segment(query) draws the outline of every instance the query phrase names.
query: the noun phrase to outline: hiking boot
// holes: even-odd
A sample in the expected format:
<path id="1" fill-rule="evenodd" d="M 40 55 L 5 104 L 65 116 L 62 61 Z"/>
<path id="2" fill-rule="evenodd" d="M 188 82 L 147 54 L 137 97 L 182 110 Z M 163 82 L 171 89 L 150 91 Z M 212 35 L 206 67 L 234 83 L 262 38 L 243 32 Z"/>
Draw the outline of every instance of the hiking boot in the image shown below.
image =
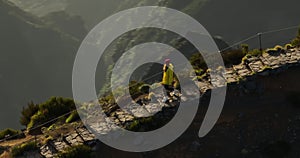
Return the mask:
<path id="1" fill-rule="evenodd" d="M 167 97 L 163 97 L 162 102 L 165 103 L 169 100 L 168 99 Z"/>

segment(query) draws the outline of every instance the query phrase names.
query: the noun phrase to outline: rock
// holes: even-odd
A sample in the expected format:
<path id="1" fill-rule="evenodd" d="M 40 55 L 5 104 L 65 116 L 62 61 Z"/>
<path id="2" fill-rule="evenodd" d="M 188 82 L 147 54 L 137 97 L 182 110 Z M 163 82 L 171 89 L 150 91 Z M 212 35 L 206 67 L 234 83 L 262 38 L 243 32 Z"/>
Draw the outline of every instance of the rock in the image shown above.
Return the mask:
<path id="1" fill-rule="evenodd" d="M 124 115 L 124 112 L 122 111 L 117 111 L 116 113 L 118 116 L 123 115 Z"/>
<path id="2" fill-rule="evenodd" d="M 147 99 L 151 101 L 153 103 L 154 103 L 158 102 L 158 99 L 154 92 L 150 92 Z"/>
<path id="3" fill-rule="evenodd" d="M 233 83 L 238 82 L 238 79 L 236 78 L 227 78 L 227 82 L 229 83 Z"/>
<path id="4" fill-rule="evenodd" d="M 124 117 L 119 119 L 121 122 L 126 122 L 126 118 Z"/>
<path id="5" fill-rule="evenodd" d="M 256 72 L 262 76 L 267 76 L 286 69 L 300 62 L 300 52 L 292 52 L 294 51 L 283 54 L 278 54 L 278 56 L 272 56 L 266 53 L 264 53 L 261 57 L 248 59 L 248 64 L 243 64 L 235 65 L 229 68 L 226 68 L 226 74 L 224 75 L 228 83 L 233 83 L 238 81 L 242 78 L 245 79 L 245 83 L 237 87 L 237 93 L 245 94 L 245 90 L 249 92 L 258 92 L 259 94 L 263 94 L 264 86 L 257 83 L 250 78 L 254 76 L 252 72 Z M 145 98 L 152 101 L 143 106 L 151 115 L 157 113 L 156 118 L 172 117 L 176 111 L 176 106 L 181 101 L 187 101 L 194 97 L 195 92 L 189 90 L 182 95 L 179 91 L 176 90 L 171 93 L 173 102 L 167 104 L 160 102 L 163 97 L 162 91 L 160 91 L 161 85 L 159 84 L 151 85 L 151 90 L 155 89 Z M 135 117 L 129 114 L 126 110 L 122 111 L 118 106 L 111 105 L 107 105 L 105 111 L 108 111 L 110 118 L 114 124 L 109 124 L 104 121 L 100 121 L 94 126 L 90 126 L 96 131 L 101 134 L 106 134 L 116 128 L 116 125 L 125 126 L 129 124 L 136 117 L 147 115 L 141 110 L 128 107 L 128 109 L 131 109 Z M 211 83 L 215 83 L 216 87 L 221 86 L 223 77 L 221 75 L 208 81 L 208 79 L 200 82 L 196 81 L 197 84 L 201 92 L 201 94 L 208 95 L 210 90 L 214 88 Z M 83 142 L 77 133 L 71 133 L 66 135 L 66 141 L 63 141 L 55 140 L 54 145 L 60 151 L 67 147 L 66 142 L 67 140 L 71 145 L 82 144 Z M 273 127 L 268 124 L 264 124 L 264 131 L 258 128 L 258 131 L 243 131 L 244 134 L 240 134 L 237 139 L 243 140 L 244 135 L 248 136 L 256 135 L 262 139 L 267 139 L 269 132 Z M 292 142 L 297 142 L 297 130 L 295 128 L 295 119 L 289 120 L 289 126 L 287 130 L 288 136 L 288 140 Z M 85 141 L 94 141 L 96 137 L 84 128 L 79 128 L 78 130 L 80 134 Z M 41 154 L 46 157 L 53 157 L 54 153 L 50 151 L 50 146 L 45 145 L 40 148 Z M 191 152 L 197 151 L 201 148 L 201 144 L 197 141 L 193 141 L 188 147 Z M 238 131 L 240 127 L 236 126 L 232 127 L 231 125 L 227 124 L 221 132 L 224 136 L 228 133 L 224 132 L 228 129 L 233 129 Z M 255 151 L 254 147 L 249 149 L 244 148 L 240 152 L 242 155 L 246 155 Z M 239 113 L 237 117 L 237 121 L 242 121 L 246 120 L 248 116 L 243 113 Z M 142 137 L 138 137 L 132 141 L 137 145 L 141 145 L 144 140 Z M 271 118 L 266 118 L 266 120 L 261 122 L 270 122 L 269 119 L 279 118 L 279 114 L 275 113 L 274 115 L 270 115 Z M 262 70 L 266 66 L 270 66 L 273 70 Z M 146 103 L 142 98 L 141 100 L 142 105 Z M 216 158 L 221 155 L 215 154 Z M 145 91 L 150 87 L 146 87 Z M 300 116 L 298 116 L 298 120 L 300 120 Z M 216 135 L 210 136 L 212 137 L 217 136 Z M 215 153 L 221 153 L 220 151 Z M 214 71 L 211 71 L 212 74 Z M 258 147 L 256 147 L 257 151 Z"/>
<path id="6" fill-rule="evenodd" d="M 235 65 L 233 66 L 234 70 L 239 70 L 244 69 L 244 65 Z"/>

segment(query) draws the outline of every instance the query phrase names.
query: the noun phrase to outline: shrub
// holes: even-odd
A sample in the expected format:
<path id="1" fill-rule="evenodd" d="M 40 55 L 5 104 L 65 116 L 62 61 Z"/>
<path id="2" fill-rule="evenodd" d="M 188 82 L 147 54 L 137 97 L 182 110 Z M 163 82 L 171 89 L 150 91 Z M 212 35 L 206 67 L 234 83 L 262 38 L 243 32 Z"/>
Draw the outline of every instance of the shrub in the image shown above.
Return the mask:
<path id="1" fill-rule="evenodd" d="M 207 73 L 205 73 L 199 76 L 195 76 L 197 77 L 193 80 L 198 80 L 199 81 L 208 79 L 208 77 L 209 77 Z"/>
<path id="2" fill-rule="evenodd" d="M 139 87 L 139 91 L 144 94 L 148 94 L 150 89 L 150 86 L 152 85 L 146 84 L 143 85 Z"/>
<path id="3" fill-rule="evenodd" d="M 4 153 L 7 149 L 8 151 L 8 147 L 6 147 L 0 146 L 0 154 L 1 156 L 3 152 Z"/>
<path id="4" fill-rule="evenodd" d="M 140 91 L 140 87 L 146 83 L 134 81 L 130 81 L 129 85 L 129 89 L 130 95 L 131 95 L 133 99 L 135 99 L 141 95 L 144 94 Z"/>
<path id="5" fill-rule="evenodd" d="M 37 112 L 39 108 L 37 104 L 34 104 L 31 100 L 30 104 L 29 102 L 26 108 L 24 106 L 22 112 L 21 111 L 21 116 L 20 121 L 21 125 L 27 126 L 28 125 L 30 121 L 32 116 Z"/>
<path id="6" fill-rule="evenodd" d="M 241 61 L 243 63 L 245 63 L 251 56 L 252 55 L 248 54 L 244 56 Z"/>
<path id="7" fill-rule="evenodd" d="M 253 49 L 255 50 L 250 51 L 248 54 L 252 56 L 257 56 L 255 57 L 260 56 L 261 56 L 263 52 L 264 51 L 262 51 L 258 49 Z"/>
<path id="8" fill-rule="evenodd" d="M 240 63 L 242 58 L 246 55 L 246 51 L 247 53 L 249 48 L 248 45 L 243 45 L 243 48 L 241 49 L 234 49 L 223 52 L 222 53 L 221 55 L 224 61 L 225 65 L 239 64 Z M 207 70 L 207 66 L 203 58 L 200 53 L 194 53 L 189 60 L 195 70 L 202 70 L 206 71 Z"/>
<path id="9" fill-rule="evenodd" d="M 291 44 L 286 44 L 284 47 L 285 50 L 288 50 L 293 48 L 295 47 Z"/>
<path id="10" fill-rule="evenodd" d="M 29 129 L 35 126 L 36 125 L 42 124 L 43 123 L 47 121 L 47 117 L 40 111 L 37 112 L 37 113 L 32 116 L 30 121 L 28 125 L 27 124 L 27 128 L 29 128 Z"/>
<path id="11" fill-rule="evenodd" d="M 267 52 L 270 54 L 275 53 L 279 53 L 285 50 L 285 48 L 281 47 L 283 46 L 277 45 L 273 48 L 266 49 L 266 53 Z M 285 46 L 288 47 L 288 45 Z"/>
<path id="12" fill-rule="evenodd" d="M 268 48 L 270 49 L 266 49 L 266 52 L 269 54 L 274 54 L 279 52 L 279 51 L 273 48 Z"/>
<path id="13" fill-rule="evenodd" d="M 222 53 L 221 55 L 224 61 L 225 65 L 239 64 L 240 63 L 242 58 L 246 55 L 246 52 L 248 52 L 248 46 L 244 45 L 244 50 L 240 49 L 229 50 Z M 200 53 L 196 53 L 192 55 L 189 60 L 191 64 L 195 70 L 201 70 L 205 71 L 207 70 L 207 66 L 203 58 Z M 199 75 L 201 75 L 200 73 Z"/>
<path id="14" fill-rule="evenodd" d="M 295 47 L 300 46 L 300 28 L 298 29 L 298 33 L 296 37 L 297 38 L 295 38 L 291 41 L 291 45 Z"/>
<path id="15" fill-rule="evenodd" d="M 300 45 L 300 38 L 296 38 L 292 40 L 291 43 L 292 46 L 296 47 Z"/>
<path id="16" fill-rule="evenodd" d="M 142 132 L 151 131 L 160 128 L 166 124 L 169 120 L 167 117 L 165 120 L 154 116 L 150 116 L 152 117 L 138 118 L 131 122 L 127 124 L 125 128 L 128 130 L 136 132 Z"/>
<path id="17" fill-rule="evenodd" d="M 115 104 L 115 99 L 112 93 L 111 93 L 109 94 L 108 94 L 102 97 L 100 97 L 99 102 L 101 104 Z"/>
<path id="18" fill-rule="evenodd" d="M 247 54 L 249 51 L 249 45 L 247 44 L 241 44 L 241 47 L 244 54 Z"/>
<path id="19" fill-rule="evenodd" d="M 222 53 L 222 56 L 225 63 L 225 65 L 235 65 L 240 63 L 242 59 L 246 54 L 246 49 L 245 51 L 238 49 L 234 50 L 232 50 Z"/>
<path id="20" fill-rule="evenodd" d="M 92 149 L 89 147 L 85 145 L 78 145 L 76 146 L 70 147 L 68 148 L 63 152 L 58 153 L 57 158 L 89 158 L 91 157 Z"/>
<path id="21" fill-rule="evenodd" d="M 206 70 L 207 68 L 207 66 L 203 58 L 200 53 L 196 53 L 192 55 L 189 60 L 194 69 L 202 69 Z"/>
<path id="22" fill-rule="evenodd" d="M 30 121 L 28 125 L 27 126 L 29 129 L 35 126 L 46 122 L 52 119 L 60 116 L 76 109 L 76 107 L 74 101 L 71 99 L 59 97 L 51 97 L 49 100 L 44 103 L 40 104 L 39 103 L 38 111 L 32 116 Z"/>
<path id="23" fill-rule="evenodd" d="M 21 133 L 23 132 L 20 131 L 8 128 L 6 129 L 5 129 L 1 131 L 0 132 L 0 140 L 5 138 L 7 135 L 12 136 L 13 136 L 18 135 L 14 138 L 24 137 L 23 136 Z M 15 139 L 12 137 L 11 137 L 11 139 Z"/>
<path id="24" fill-rule="evenodd" d="M 64 122 L 69 123 L 76 121 L 80 119 L 78 112 L 76 110 L 72 112 L 66 120 L 66 121 Z"/>
<path id="25" fill-rule="evenodd" d="M 44 139 L 42 140 L 42 144 L 47 144 L 49 142 L 54 140 L 54 138 L 52 136 L 46 135 Z"/>
<path id="26" fill-rule="evenodd" d="M 196 68 L 195 73 L 200 75 L 204 73 L 205 71 L 202 69 L 197 69 Z"/>
<path id="27" fill-rule="evenodd" d="M 138 120 L 134 120 L 127 128 L 127 130 L 134 131 L 138 129 L 139 127 L 139 121 Z"/>
<path id="28" fill-rule="evenodd" d="M 39 105 L 39 110 L 42 111 L 47 111 L 49 113 L 55 113 L 53 114 L 59 113 L 63 113 L 67 112 L 76 108 L 74 101 L 72 99 L 59 97 L 52 97 L 47 101 Z"/>
<path id="29" fill-rule="evenodd" d="M 284 49 L 282 46 L 278 45 L 277 45 L 273 48 L 276 50 L 280 51 Z"/>
<path id="30" fill-rule="evenodd" d="M 36 150 L 38 149 L 37 144 L 34 142 L 27 142 L 29 143 L 24 143 L 18 146 L 13 147 L 11 151 L 11 154 L 13 157 L 22 156 L 24 153 L 25 152 Z"/>
<path id="31" fill-rule="evenodd" d="M 262 70 L 264 71 L 271 70 L 273 69 L 269 66 L 263 66 Z"/>

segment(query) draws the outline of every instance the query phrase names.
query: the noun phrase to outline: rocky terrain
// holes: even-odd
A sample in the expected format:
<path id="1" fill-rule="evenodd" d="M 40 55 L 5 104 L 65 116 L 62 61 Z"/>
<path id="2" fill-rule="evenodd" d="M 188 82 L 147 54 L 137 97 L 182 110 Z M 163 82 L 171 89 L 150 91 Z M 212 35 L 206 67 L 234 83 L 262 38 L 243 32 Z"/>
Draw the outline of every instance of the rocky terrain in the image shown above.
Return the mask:
<path id="1" fill-rule="evenodd" d="M 135 157 L 150 157 L 154 156 L 167 157 L 202 157 L 270 157 L 270 155 L 276 155 L 273 157 L 299 157 L 299 153 L 297 149 L 300 145 L 298 136 L 300 133 L 300 111 L 298 103 L 294 104 L 289 95 L 295 92 L 299 92 L 299 84 L 295 83 L 299 80 L 300 48 L 294 48 L 283 51 L 265 53 L 260 57 L 251 57 L 244 59 L 241 64 L 226 68 L 226 79 L 228 83 L 228 90 L 224 110 L 215 128 L 205 137 L 200 139 L 197 135 L 210 98 L 210 89 L 217 88 L 212 86 L 209 81 L 204 78 L 198 82 L 202 94 L 201 99 L 201 106 L 194 121 L 187 131 L 177 140 L 173 143 L 161 149 L 155 151 L 143 153 L 129 153 L 116 150 L 109 147 L 96 140 L 94 134 L 87 130 L 81 122 L 77 122 L 70 124 L 63 124 L 51 129 L 42 129 L 44 134 L 38 136 L 40 146 L 38 151 L 34 151 L 38 157 L 45 157 L 49 158 L 71 146 L 82 144 L 92 147 L 94 157 L 113 157 L 120 155 Z M 114 122 L 114 124 L 108 124 L 105 120 L 101 121 L 97 120 L 91 128 L 104 135 L 111 130 L 115 129 L 115 124 L 133 131 L 146 131 L 155 129 L 160 127 L 169 121 L 176 112 L 178 104 L 194 93 L 182 94 L 181 99 L 168 103 L 164 103 L 159 100 L 164 96 L 159 94 L 155 94 L 158 103 L 144 105 L 147 110 L 156 114 L 148 120 L 136 118 L 125 111 L 120 109 L 116 104 L 111 104 L 103 105 L 103 110 Z M 46 136 L 51 137 L 42 143 Z M 133 113 L 139 116 L 139 110 Z M 32 157 L 33 153 L 29 153 L 27 157 Z M 138 121 L 137 125 L 132 125 Z M 91 105 L 94 103 L 86 103 Z"/>
<path id="2" fill-rule="evenodd" d="M 218 35 L 225 37 L 226 42 L 232 43 L 243 38 L 261 31 L 294 25 L 299 21 L 299 17 L 294 12 L 297 5 L 291 5 L 288 7 L 283 7 L 285 3 L 290 4 L 296 4 L 297 0 L 290 0 L 286 2 L 279 3 L 261 2 L 259 1 L 251 3 L 251 8 L 259 8 L 254 12 L 250 11 L 244 12 L 249 6 L 245 5 L 241 2 L 234 0 L 222 3 L 212 0 L 190 0 L 186 1 L 174 0 L 124 0 L 106 1 L 92 0 L 88 3 L 80 0 L 30 0 L 26 1 L 14 0 L 0 0 L 1 14 L 0 18 L 6 22 L 1 24 L 1 51 L 5 54 L 1 61 L 1 68 L 0 80 L 2 81 L 1 102 L 2 105 L 10 105 L 7 110 L 11 113 L 15 111 L 15 115 L 19 114 L 22 106 L 29 100 L 40 102 L 49 96 L 56 95 L 67 97 L 72 95 L 71 90 L 71 77 L 72 67 L 76 53 L 82 39 L 90 29 L 94 27 L 101 20 L 118 11 L 137 6 L 152 5 L 167 6 L 184 12 L 192 16 L 204 25 L 213 36 Z M 148 41 L 162 42 L 167 44 L 173 37 L 167 38 L 162 38 L 160 31 L 151 31 L 145 32 L 141 31 L 137 31 L 126 34 L 116 41 L 107 52 L 105 56 L 99 65 L 96 74 L 102 74 L 98 72 L 110 72 L 109 68 L 115 63 L 117 58 L 123 51 L 128 49 L 135 45 Z M 267 35 L 263 37 L 263 46 L 266 47 L 275 44 L 281 44 L 294 35 L 294 30 L 282 33 L 278 33 L 279 37 L 275 38 L 269 39 Z M 20 128 L 16 120 L 2 125 L 4 127 Z M 14 120 L 5 112 L 0 115 L 1 119 Z M 97 76 L 99 84 L 105 83 L 106 80 L 101 76 Z M 272 17 L 278 17 L 278 19 L 268 19 L 269 14 L 261 14 L 266 12 L 272 13 Z M 248 41 L 254 48 L 257 43 L 256 39 Z M 252 24 L 252 20 L 258 23 L 257 27 L 247 27 Z M 230 8 L 234 5 L 238 7 L 229 12 L 226 8 Z M 273 12 L 273 8 L 280 8 L 278 12 Z M 285 18 L 280 17 L 282 15 L 289 17 L 287 22 Z M 258 15 L 264 15 L 264 18 L 256 18 Z M 241 14 L 242 18 L 234 16 Z M 183 52 L 190 53 L 190 49 Z M 282 20 L 281 25 L 277 23 Z M 101 84 L 96 87 L 103 87 Z M 264 22 L 266 18 L 269 22 Z M 283 41 L 273 41 L 279 39 Z M 43 91 L 39 90 L 42 86 Z M 222 22 L 222 26 L 218 24 Z"/>
<path id="3" fill-rule="evenodd" d="M 53 125 L 48 128 L 42 128 L 42 133 L 35 136 L 27 134 L 25 138 L 0 142 L 0 151 L 1 157 L 8 157 L 12 147 L 22 145 L 29 142 L 37 142 L 38 149 L 28 152 L 24 152 L 22 157 L 54 157 L 72 147 L 83 144 L 92 148 L 93 157 L 209 157 L 287 157 L 298 158 L 300 154 L 297 150 L 300 146 L 298 135 L 300 134 L 299 121 L 300 117 L 298 96 L 299 96 L 299 77 L 300 52 L 299 48 L 290 48 L 263 53 L 260 57 L 246 56 L 240 64 L 214 70 L 207 71 L 207 75 L 195 80 L 201 92 L 201 103 L 196 118 L 188 130 L 177 140 L 164 148 L 152 152 L 140 153 L 131 153 L 119 151 L 111 148 L 96 140 L 94 135 L 80 122 Z M 69 79 L 74 56 L 80 41 L 86 34 L 84 20 L 89 21 L 89 28 L 114 11 L 104 12 L 95 19 L 89 15 L 95 13 L 92 11 L 84 14 L 85 19 L 67 14 L 63 9 L 52 12 L 50 7 L 57 8 L 56 2 L 49 2 L 50 12 L 43 14 L 42 18 L 38 18 L 22 10 L 6 0 L 0 0 L 0 19 L 6 23 L 1 23 L 0 28 L 1 34 L 0 41 L 4 56 L 0 59 L 1 63 L 0 70 L 0 84 L 3 91 L 0 91 L 0 99 L 3 105 L 18 105 L 32 98 L 43 100 L 42 98 L 51 95 L 66 95 L 71 93 L 65 89 L 70 89 Z M 188 101 L 187 98 L 193 98 L 194 93 L 190 91 L 182 94 L 177 90 L 171 102 L 166 103 L 162 102 L 163 94 L 154 92 L 155 103 L 147 104 L 147 96 L 142 96 L 135 101 L 143 105 L 149 113 L 156 113 L 153 117 L 143 118 L 134 117 L 143 115 L 142 111 L 131 109 L 130 103 L 126 108 L 133 110 L 133 114 L 120 109 L 114 102 L 102 104 L 103 112 L 113 120 L 113 124 L 106 123 L 105 118 L 95 121 L 91 127 L 103 135 L 115 129 L 116 125 L 133 131 L 147 131 L 161 127 L 171 120 L 176 112 L 180 102 Z M 222 80 L 226 80 L 228 90 L 224 110 L 215 128 L 204 138 L 198 139 L 197 134 L 205 114 L 210 97 L 210 89 L 222 87 Z M 154 4 L 176 8 L 195 16 L 199 20 L 205 23 L 214 34 L 219 33 L 214 22 L 209 18 L 204 17 L 206 12 L 217 5 L 223 7 L 237 2 L 233 1 L 222 5 L 212 0 L 204 4 L 209 6 L 203 10 L 199 10 L 196 6 L 202 6 L 203 2 L 197 0 L 178 3 L 178 0 L 166 1 L 158 1 Z M 136 5 L 137 1 L 128 0 L 121 3 L 112 2 L 111 8 L 115 11 L 121 10 L 135 6 L 140 6 L 154 3 L 147 0 L 141 1 Z M 124 36 L 125 41 L 120 40 L 123 47 L 116 45 L 117 50 L 127 49 L 137 44 L 135 40 L 127 41 L 125 37 L 130 37 L 139 33 L 138 31 Z M 232 31 L 228 31 L 227 24 L 232 25 L 234 18 L 220 18 L 228 37 L 232 35 Z M 216 80 L 211 80 L 208 74 L 225 69 L 225 78 L 218 76 Z M 222 17 L 236 13 L 217 9 L 221 11 L 212 15 L 216 17 Z M 28 9 L 37 6 L 38 11 L 43 11 L 45 1 L 39 4 L 28 3 Z M 109 60 L 105 63 L 107 67 L 116 59 L 118 52 L 113 55 L 109 54 Z M 76 8 L 81 7 L 83 2 L 77 0 L 75 8 L 68 8 L 77 16 Z M 254 17 L 251 12 L 243 12 L 247 6 L 243 4 L 238 10 L 248 16 Z M 8 120 L 10 113 L 1 111 L 2 120 Z M 289 16 L 295 11 L 286 6 L 277 10 L 289 9 Z M 248 26 L 250 19 L 244 18 L 242 25 Z M 240 36 L 246 36 L 244 29 L 236 33 Z M 18 124 L 7 121 L 3 121 L 1 125 Z M 84 103 L 88 107 L 94 107 L 94 102 Z M 259 12 L 265 11 L 266 5 L 259 7 Z M 17 111 L 14 106 L 6 106 L 11 111 Z M 140 39 L 145 39 L 150 32 L 141 35 Z M 261 28 L 252 27 L 254 32 L 261 31 Z M 238 25 L 229 28 L 238 31 L 236 27 L 245 28 Z M 290 16 L 297 21 L 298 16 Z M 276 3 L 275 8 L 282 5 Z M 277 24 L 277 20 L 269 19 Z M 268 24 L 263 17 L 264 24 Z M 151 36 L 155 39 L 160 36 Z M 94 9 L 99 9 L 96 4 Z M 100 113 L 96 109 L 94 113 Z M 276 14 L 281 15 L 279 10 Z M 93 2 L 98 4 L 98 0 Z"/>

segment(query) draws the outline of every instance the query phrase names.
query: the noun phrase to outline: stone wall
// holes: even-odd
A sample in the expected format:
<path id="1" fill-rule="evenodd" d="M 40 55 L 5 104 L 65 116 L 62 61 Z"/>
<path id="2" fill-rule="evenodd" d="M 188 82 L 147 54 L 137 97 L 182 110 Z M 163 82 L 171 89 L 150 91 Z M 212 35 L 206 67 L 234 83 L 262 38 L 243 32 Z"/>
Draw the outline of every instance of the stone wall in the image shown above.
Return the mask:
<path id="1" fill-rule="evenodd" d="M 290 91 L 297 90 L 300 86 L 293 86 L 293 82 L 297 82 L 297 79 L 293 79 L 293 76 L 299 74 L 300 52 L 299 48 L 271 54 L 265 53 L 260 57 L 252 57 L 245 60 L 241 64 L 226 68 L 226 72 L 225 76 L 228 84 L 228 92 L 223 113 L 218 123 L 221 124 L 227 121 L 231 121 L 248 113 L 254 112 L 256 108 L 260 109 L 259 106 L 263 106 L 264 102 L 268 101 L 268 104 L 272 103 L 280 105 L 285 102 L 283 93 L 286 94 Z M 52 140 L 40 148 L 41 154 L 47 158 L 53 157 L 58 151 L 63 151 L 68 147 L 80 144 L 86 144 L 93 147 L 100 143 L 95 138 L 95 136 L 82 126 L 65 135 L 60 139 Z M 206 111 L 210 96 L 210 89 L 215 88 L 210 83 L 210 79 L 198 81 L 198 85 L 202 93 L 201 106 L 195 119 L 189 130 L 190 134 L 186 134 L 186 138 L 192 135 L 197 135 L 197 131 L 198 131 Z M 158 112 L 155 117 L 158 119 L 162 119 L 165 117 L 171 117 L 176 113 L 176 109 L 180 102 L 180 100 L 175 101 L 167 104 L 159 101 L 154 104 L 144 105 L 149 111 Z M 117 125 L 124 127 L 136 119 L 135 117 L 113 105 L 108 105 L 103 109 Z M 105 121 L 101 122 L 97 121 L 93 127 L 104 134 L 115 128 L 114 125 L 107 124 Z M 184 100 L 185 97 L 190 98 L 186 95 L 194 95 L 191 93 L 183 94 L 181 100 Z M 156 98 L 159 100 L 163 97 L 161 94 L 156 94 Z M 198 148 L 199 142 L 194 142 L 192 143 L 197 144 L 192 147 Z M 243 107 L 240 106 L 242 103 Z M 281 72 L 286 72 L 281 74 Z"/>

